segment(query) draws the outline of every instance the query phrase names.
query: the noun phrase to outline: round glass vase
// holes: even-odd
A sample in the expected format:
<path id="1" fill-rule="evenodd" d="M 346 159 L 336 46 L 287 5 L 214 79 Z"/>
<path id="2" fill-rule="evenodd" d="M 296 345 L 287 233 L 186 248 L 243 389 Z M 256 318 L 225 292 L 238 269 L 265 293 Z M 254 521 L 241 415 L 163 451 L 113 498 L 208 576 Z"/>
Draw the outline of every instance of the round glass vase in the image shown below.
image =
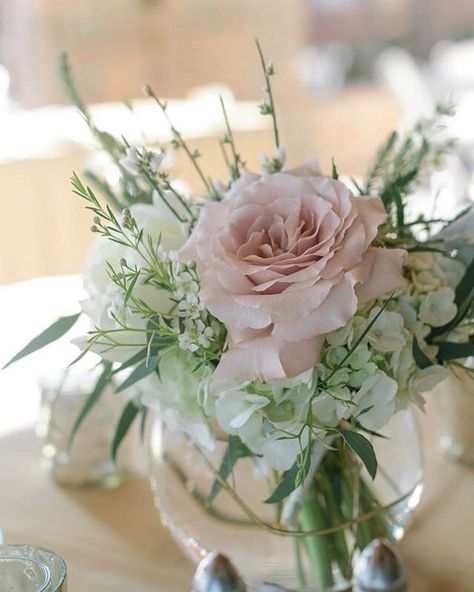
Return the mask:
<path id="1" fill-rule="evenodd" d="M 151 487 L 162 521 L 169 529 L 177 543 L 194 562 L 198 562 L 208 551 L 217 550 L 229 556 L 240 572 L 252 592 L 287 591 L 317 592 L 349 589 L 353 566 L 360 552 L 375 536 L 398 540 L 402 537 L 411 514 L 419 501 L 422 489 L 421 448 L 417 423 L 412 411 L 402 411 L 397 413 L 383 430 L 384 438 L 369 436 L 375 448 L 379 464 L 376 479 L 372 480 L 358 458 L 338 439 L 332 441 L 333 450 L 320 449 L 321 460 L 316 468 L 308 474 L 304 486 L 281 502 L 273 504 L 264 502 L 275 489 L 277 475 L 260 458 L 252 457 L 239 458 L 225 483 L 216 476 L 229 448 L 228 440 L 218 440 L 214 451 L 210 452 L 193 443 L 184 434 L 167 431 L 156 416 L 151 426 L 149 438 Z"/>
<path id="2" fill-rule="evenodd" d="M 439 444 L 441 449 L 447 458 L 474 467 L 474 376 L 471 369 L 469 372 L 459 368 L 454 368 L 446 379 L 435 388 L 433 393 L 438 409 L 438 426 Z M 470 368 L 474 368 L 474 359 L 470 358 Z"/>

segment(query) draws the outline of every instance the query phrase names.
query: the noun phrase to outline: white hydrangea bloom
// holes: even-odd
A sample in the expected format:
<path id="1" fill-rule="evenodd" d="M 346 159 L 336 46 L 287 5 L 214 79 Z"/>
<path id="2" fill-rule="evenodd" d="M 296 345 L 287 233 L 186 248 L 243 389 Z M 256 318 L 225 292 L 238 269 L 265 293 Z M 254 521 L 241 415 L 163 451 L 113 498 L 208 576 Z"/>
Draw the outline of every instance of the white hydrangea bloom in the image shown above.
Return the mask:
<path id="1" fill-rule="evenodd" d="M 422 252 L 413 252 L 408 254 L 406 262 L 407 267 L 414 270 L 418 272 L 431 269 L 433 265 L 433 254 L 430 252 L 420 251 Z"/>
<path id="2" fill-rule="evenodd" d="M 359 369 L 352 372 L 349 378 L 349 385 L 353 388 L 360 388 L 365 381 L 370 377 L 375 375 L 378 367 L 374 362 L 368 362 L 364 367 Z"/>
<path id="3" fill-rule="evenodd" d="M 318 424 L 330 427 L 336 426 L 340 422 L 339 412 L 341 406 L 333 395 L 328 393 L 320 393 L 312 400 L 312 411 L 314 419 Z M 348 389 L 338 392 L 340 398 L 349 399 L 348 394 Z"/>
<path id="4" fill-rule="evenodd" d="M 454 302 L 455 294 L 454 290 L 449 287 L 443 287 L 427 294 L 420 307 L 419 316 L 422 321 L 430 326 L 437 327 L 443 326 L 454 318 L 457 312 L 457 308 Z"/>
<path id="5" fill-rule="evenodd" d="M 348 344 L 352 331 L 352 323 L 350 322 L 344 326 L 337 330 L 333 331 L 326 336 L 326 340 L 328 344 L 335 347 L 339 346 L 343 346 Z"/>
<path id="6" fill-rule="evenodd" d="M 206 382 L 209 377 L 209 372 L 202 369 L 195 371 L 196 361 L 191 355 L 175 348 L 164 353 L 161 358 L 160 365 L 160 377 L 155 374 L 150 375 L 138 383 L 141 394 L 142 405 L 159 410 L 160 414 L 168 429 L 182 431 L 210 450 L 214 450 L 214 437 L 207 420 L 202 403 L 202 394 L 206 387 Z"/>
<path id="7" fill-rule="evenodd" d="M 363 427 L 372 430 L 379 430 L 386 425 L 395 412 L 395 400 L 398 390 L 397 382 L 381 371 L 377 371 L 374 375 L 367 378 L 358 392 L 352 397 L 352 401 L 355 405 L 347 415 L 355 415 Z"/>
<path id="8" fill-rule="evenodd" d="M 245 444 L 255 453 L 263 456 L 270 466 L 275 469 L 281 471 L 287 470 L 293 465 L 300 450 L 297 439 L 282 440 L 283 431 L 287 433 L 297 434 L 305 422 L 311 389 L 306 383 L 302 382 L 296 386 L 283 389 L 281 384 L 262 386 L 262 392 L 257 394 L 244 391 L 246 384 L 233 386 L 220 383 L 222 390 L 217 396 L 215 405 L 216 417 L 221 428 L 228 433 L 238 435 Z M 303 442 L 307 441 L 307 433 L 303 438 Z M 267 421 L 267 429 L 265 428 L 264 417 Z"/>
<path id="9" fill-rule="evenodd" d="M 435 388 L 438 384 L 447 378 L 449 374 L 448 370 L 442 366 L 438 365 L 433 365 L 426 368 L 416 370 L 410 382 L 410 386 L 414 391 L 419 393 L 428 392 Z"/>
<path id="10" fill-rule="evenodd" d="M 406 294 L 402 294 L 393 305 L 398 313 L 402 316 L 405 327 L 411 331 L 413 331 L 417 325 L 418 321 L 417 306 L 417 298 L 413 296 Z"/>
<path id="11" fill-rule="evenodd" d="M 425 270 L 413 275 L 413 281 L 414 285 L 419 292 L 428 292 L 432 290 L 437 289 L 441 284 L 441 279 L 433 274 L 431 270 Z"/>
<path id="12" fill-rule="evenodd" d="M 399 350 L 403 348 L 407 341 L 407 333 L 404 327 L 403 317 L 399 313 L 386 310 L 384 310 L 377 319 L 368 333 L 368 338 L 371 345 L 377 350 L 381 352 L 387 352 Z M 380 312 L 380 307 L 374 307 L 371 311 L 369 317 L 369 321 L 373 320 Z"/>
<path id="13" fill-rule="evenodd" d="M 443 286 L 449 286 L 454 288 L 458 285 L 464 274 L 466 269 L 464 264 L 458 260 L 452 257 L 448 257 L 441 254 L 436 254 L 433 262 L 432 273 L 441 280 Z"/>

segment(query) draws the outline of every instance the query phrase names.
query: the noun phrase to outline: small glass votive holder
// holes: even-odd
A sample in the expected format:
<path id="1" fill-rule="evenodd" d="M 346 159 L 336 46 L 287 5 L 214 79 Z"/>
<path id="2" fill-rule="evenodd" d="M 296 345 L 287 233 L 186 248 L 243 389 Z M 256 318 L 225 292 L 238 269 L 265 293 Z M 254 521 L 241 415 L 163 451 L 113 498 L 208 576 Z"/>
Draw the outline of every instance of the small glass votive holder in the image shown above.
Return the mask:
<path id="1" fill-rule="evenodd" d="M 94 387 L 98 376 L 94 372 L 68 371 L 51 378 L 40 380 L 41 394 L 40 412 L 37 427 L 37 434 L 43 441 L 42 453 L 55 481 L 63 487 L 73 488 L 94 487 L 113 488 L 120 484 L 124 475 L 124 463 L 121 454 L 115 462 L 110 455 L 114 433 L 123 407 L 124 400 L 122 395 L 114 392 L 115 387 L 111 384 L 106 386 L 98 402 L 90 411 L 79 428 L 70 447 L 70 435 L 75 422 Z"/>
<path id="2" fill-rule="evenodd" d="M 66 564 L 62 558 L 52 551 L 31 545 L 0 545 L 0 591 L 5 592 L 67 592 L 67 569 Z"/>
<path id="3" fill-rule="evenodd" d="M 474 376 L 468 376 L 468 372 L 460 368 L 455 368 L 447 379 L 436 387 L 434 394 L 438 410 L 438 431 L 440 448 L 448 459 L 474 466 Z M 473 360 L 471 358 L 468 363 L 472 364 Z"/>

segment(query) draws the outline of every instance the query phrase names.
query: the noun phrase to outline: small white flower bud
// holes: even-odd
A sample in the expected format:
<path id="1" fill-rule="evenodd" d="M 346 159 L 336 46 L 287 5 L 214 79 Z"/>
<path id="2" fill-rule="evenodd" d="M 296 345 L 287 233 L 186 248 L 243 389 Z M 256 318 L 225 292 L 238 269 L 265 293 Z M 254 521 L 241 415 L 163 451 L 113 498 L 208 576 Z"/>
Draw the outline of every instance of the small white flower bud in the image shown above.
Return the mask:
<path id="1" fill-rule="evenodd" d="M 165 157 L 165 153 L 163 152 L 159 152 L 161 153 L 155 153 L 150 160 L 149 163 L 150 168 L 153 173 L 156 173 L 159 169 L 162 164 Z"/>

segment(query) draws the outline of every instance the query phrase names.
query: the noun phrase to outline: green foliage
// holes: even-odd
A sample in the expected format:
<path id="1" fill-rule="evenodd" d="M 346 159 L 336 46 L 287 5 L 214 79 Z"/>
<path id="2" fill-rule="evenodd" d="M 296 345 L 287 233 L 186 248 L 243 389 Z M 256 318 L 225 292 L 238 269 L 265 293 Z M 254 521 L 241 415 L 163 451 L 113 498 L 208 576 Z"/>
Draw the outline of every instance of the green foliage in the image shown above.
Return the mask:
<path id="1" fill-rule="evenodd" d="M 147 357 L 147 348 L 143 348 L 143 349 L 139 351 L 113 370 L 112 374 L 116 374 L 139 363 Z"/>
<path id="2" fill-rule="evenodd" d="M 340 369 L 344 368 L 344 366 L 347 361 L 357 349 L 364 340 L 367 335 L 371 329 L 377 321 L 393 298 L 393 292 L 384 303 L 378 312 L 374 317 L 367 325 L 364 330 L 349 350 L 348 352 L 338 365 L 337 365 L 323 383 L 326 388 L 330 380 Z"/>
<path id="3" fill-rule="evenodd" d="M 440 104 L 431 118 L 420 119 L 414 127 L 403 138 L 396 132 L 392 133 L 378 150 L 374 162 L 369 170 L 362 194 L 376 194 L 380 197 L 389 216 L 388 224 L 391 230 L 396 232 L 402 238 L 414 238 L 410 228 L 405 219 L 406 198 L 420 180 L 424 172 L 430 167 L 439 165 L 443 157 L 453 146 L 453 140 L 440 139 L 436 138 L 438 132 L 442 130 L 442 118 L 452 114 L 452 109 Z"/>
<path id="4" fill-rule="evenodd" d="M 198 160 L 201 156 L 198 150 L 192 150 L 187 143 L 178 129 L 174 125 L 168 113 L 166 102 L 161 100 L 154 92 L 150 85 L 146 85 L 144 89 L 145 94 L 154 100 L 162 112 L 166 119 L 173 137 L 172 144 L 175 149 L 182 149 L 188 157 L 198 176 L 201 180 L 204 186 L 208 196 L 217 197 L 210 182 L 199 165 Z"/>
<path id="5" fill-rule="evenodd" d="M 232 473 L 235 465 L 239 459 L 253 456 L 253 454 L 242 442 L 239 437 L 230 435 L 229 438 L 228 444 L 218 472 L 221 479 L 226 480 Z M 208 504 L 212 503 L 220 491 L 222 487 L 221 483 L 216 479 L 208 496 L 207 500 Z"/>
<path id="6" fill-rule="evenodd" d="M 134 203 L 151 203 L 151 192 L 145 192 L 138 183 L 136 178 L 132 175 L 120 164 L 120 160 L 125 154 L 127 146 L 123 139 L 118 139 L 107 132 L 100 130 L 96 125 L 86 104 L 82 99 L 75 83 L 67 52 L 62 52 L 59 57 L 58 71 L 60 80 L 62 81 L 65 93 L 69 100 L 78 110 L 84 119 L 90 131 L 105 152 L 108 153 L 120 170 L 121 176 L 120 192 L 116 193 L 106 181 L 98 178 L 95 174 L 89 171 L 85 173 L 89 180 L 115 210 L 119 210 Z"/>
<path id="7" fill-rule="evenodd" d="M 420 369 L 424 369 L 433 365 L 432 359 L 428 358 L 421 348 L 417 339 L 414 335 L 413 340 L 412 348 L 413 356 L 417 365 Z"/>
<path id="8" fill-rule="evenodd" d="M 76 419 L 74 423 L 69 437 L 68 446 L 70 448 L 79 429 L 95 405 L 96 405 L 103 394 L 106 388 L 111 382 L 111 375 L 112 363 L 104 360 L 102 362 L 103 370 L 97 381 L 93 390 L 87 399 Z"/>
<path id="9" fill-rule="evenodd" d="M 140 408 L 133 400 L 128 402 L 123 411 L 116 427 L 111 449 L 111 456 L 114 461 L 116 460 L 118 450 L 123 440 L 132 426 L 140 411 Z"/>
<path id="10" fill-rule="evenodd" d="M 337 431 L 352 450 L 361 459 L 369 474 L 374 480 L 377 472 L 377 461 L 373 446 L 363 435 L 357 432 L 344 429 L 338 427 Z"/>
<path id="11" fill-rule="evenodd" d="M 437 343 L 439 349 L 438 352 L 438 359 L 441 361 L 448 361 L 463 358 L 467 358 L 474 355 L 474 343 L 470 342 L 464 343 L 459 343 L 446 341 Z"/>
<path id="12" fill-rule="evenodd" d="M 455 304 L 461 309 L 467 304 L 471 304 L 474 297 L 474 257 L 468 266 L 464 275 L 456 289 L 455 298 Z"/>
<path id="13" fill-rule="evenodd" d="M 258 40 L 256 38 L 255 42 L 260 59 L 265 81 L 265 92 L 266 98 L 259 104 L 259 110 L 262 115 L 270 115 L 272 119 L 276 149 L 280 147 L 279 133 L 272 88 L 270 79 L 275 73 L 273 65 L 266 62 L 261 46 Z"/>
<path id="14" fill-rule="evenodd" d="M 455 303 L 457 307 L 457 312 L 454 318 L 446 324 L 440 327 L 434 327 L 427 338 L 427 342 L 436 345 L 438 348 L 437 360 L 441 363 L 455 359 L 468 357 L 474 355 L 474 349 L 471 342 L 465 343 L 453 343 L 445 340 L 447 335 L 457 327 L 461 325 L 469 314 L 472 316 L 472 312 L 474 301 L 474 259 L 472 259 L 456 289 L 455 296 Z"/>
<path id="15" fill-rule="evenodd" d="M 4 365 L 4 369 L 21 359 L 41 349 L 57 340 L 63 336 L 72 328 L 79 318 L 81 313 L 78 313 L 73 315 L 65 317 L 62 317 L 53 322 L 50 326 L 34 338 Z"/>
<path id="16" fill-rule="evenodd" d="M 159 358 L 157 354 L 151 358 L 145 361 L 133 369 L 129 376 L 120 384 L 116 390 L 117 393 L 121 392 L 127 389 L 147 376 L 157 371 L 158 362 Z"/>
<path id="17" fill-rule="evenodd" d="M 311 461 L 310 445 L 306 450 L 309 453 L 301 453 L 291 468 L 288 470 L 283 478 L 272 493 L 264 502 L 268 504 L 273 504 L 281 502 L 291 494 L 297 487 L 303 483 L 310 469 Z"/>
<path id="18" fill-rule="evenodd" d="M 245 165 L 236 149 L 234 137 L 229 121 L 227 111 L 222 96 L 219 97 L 226 127 L 226 135 L 222 141 L 221 139 L 221 146 L 224 153 L 224 158 L 228 168 L 232 180 L 237 179 L 240 175 L 240 168 Z M 231 164 L 225 152 L 225 145 L 229 145 L 231 150 L 233 163 Z"/>

